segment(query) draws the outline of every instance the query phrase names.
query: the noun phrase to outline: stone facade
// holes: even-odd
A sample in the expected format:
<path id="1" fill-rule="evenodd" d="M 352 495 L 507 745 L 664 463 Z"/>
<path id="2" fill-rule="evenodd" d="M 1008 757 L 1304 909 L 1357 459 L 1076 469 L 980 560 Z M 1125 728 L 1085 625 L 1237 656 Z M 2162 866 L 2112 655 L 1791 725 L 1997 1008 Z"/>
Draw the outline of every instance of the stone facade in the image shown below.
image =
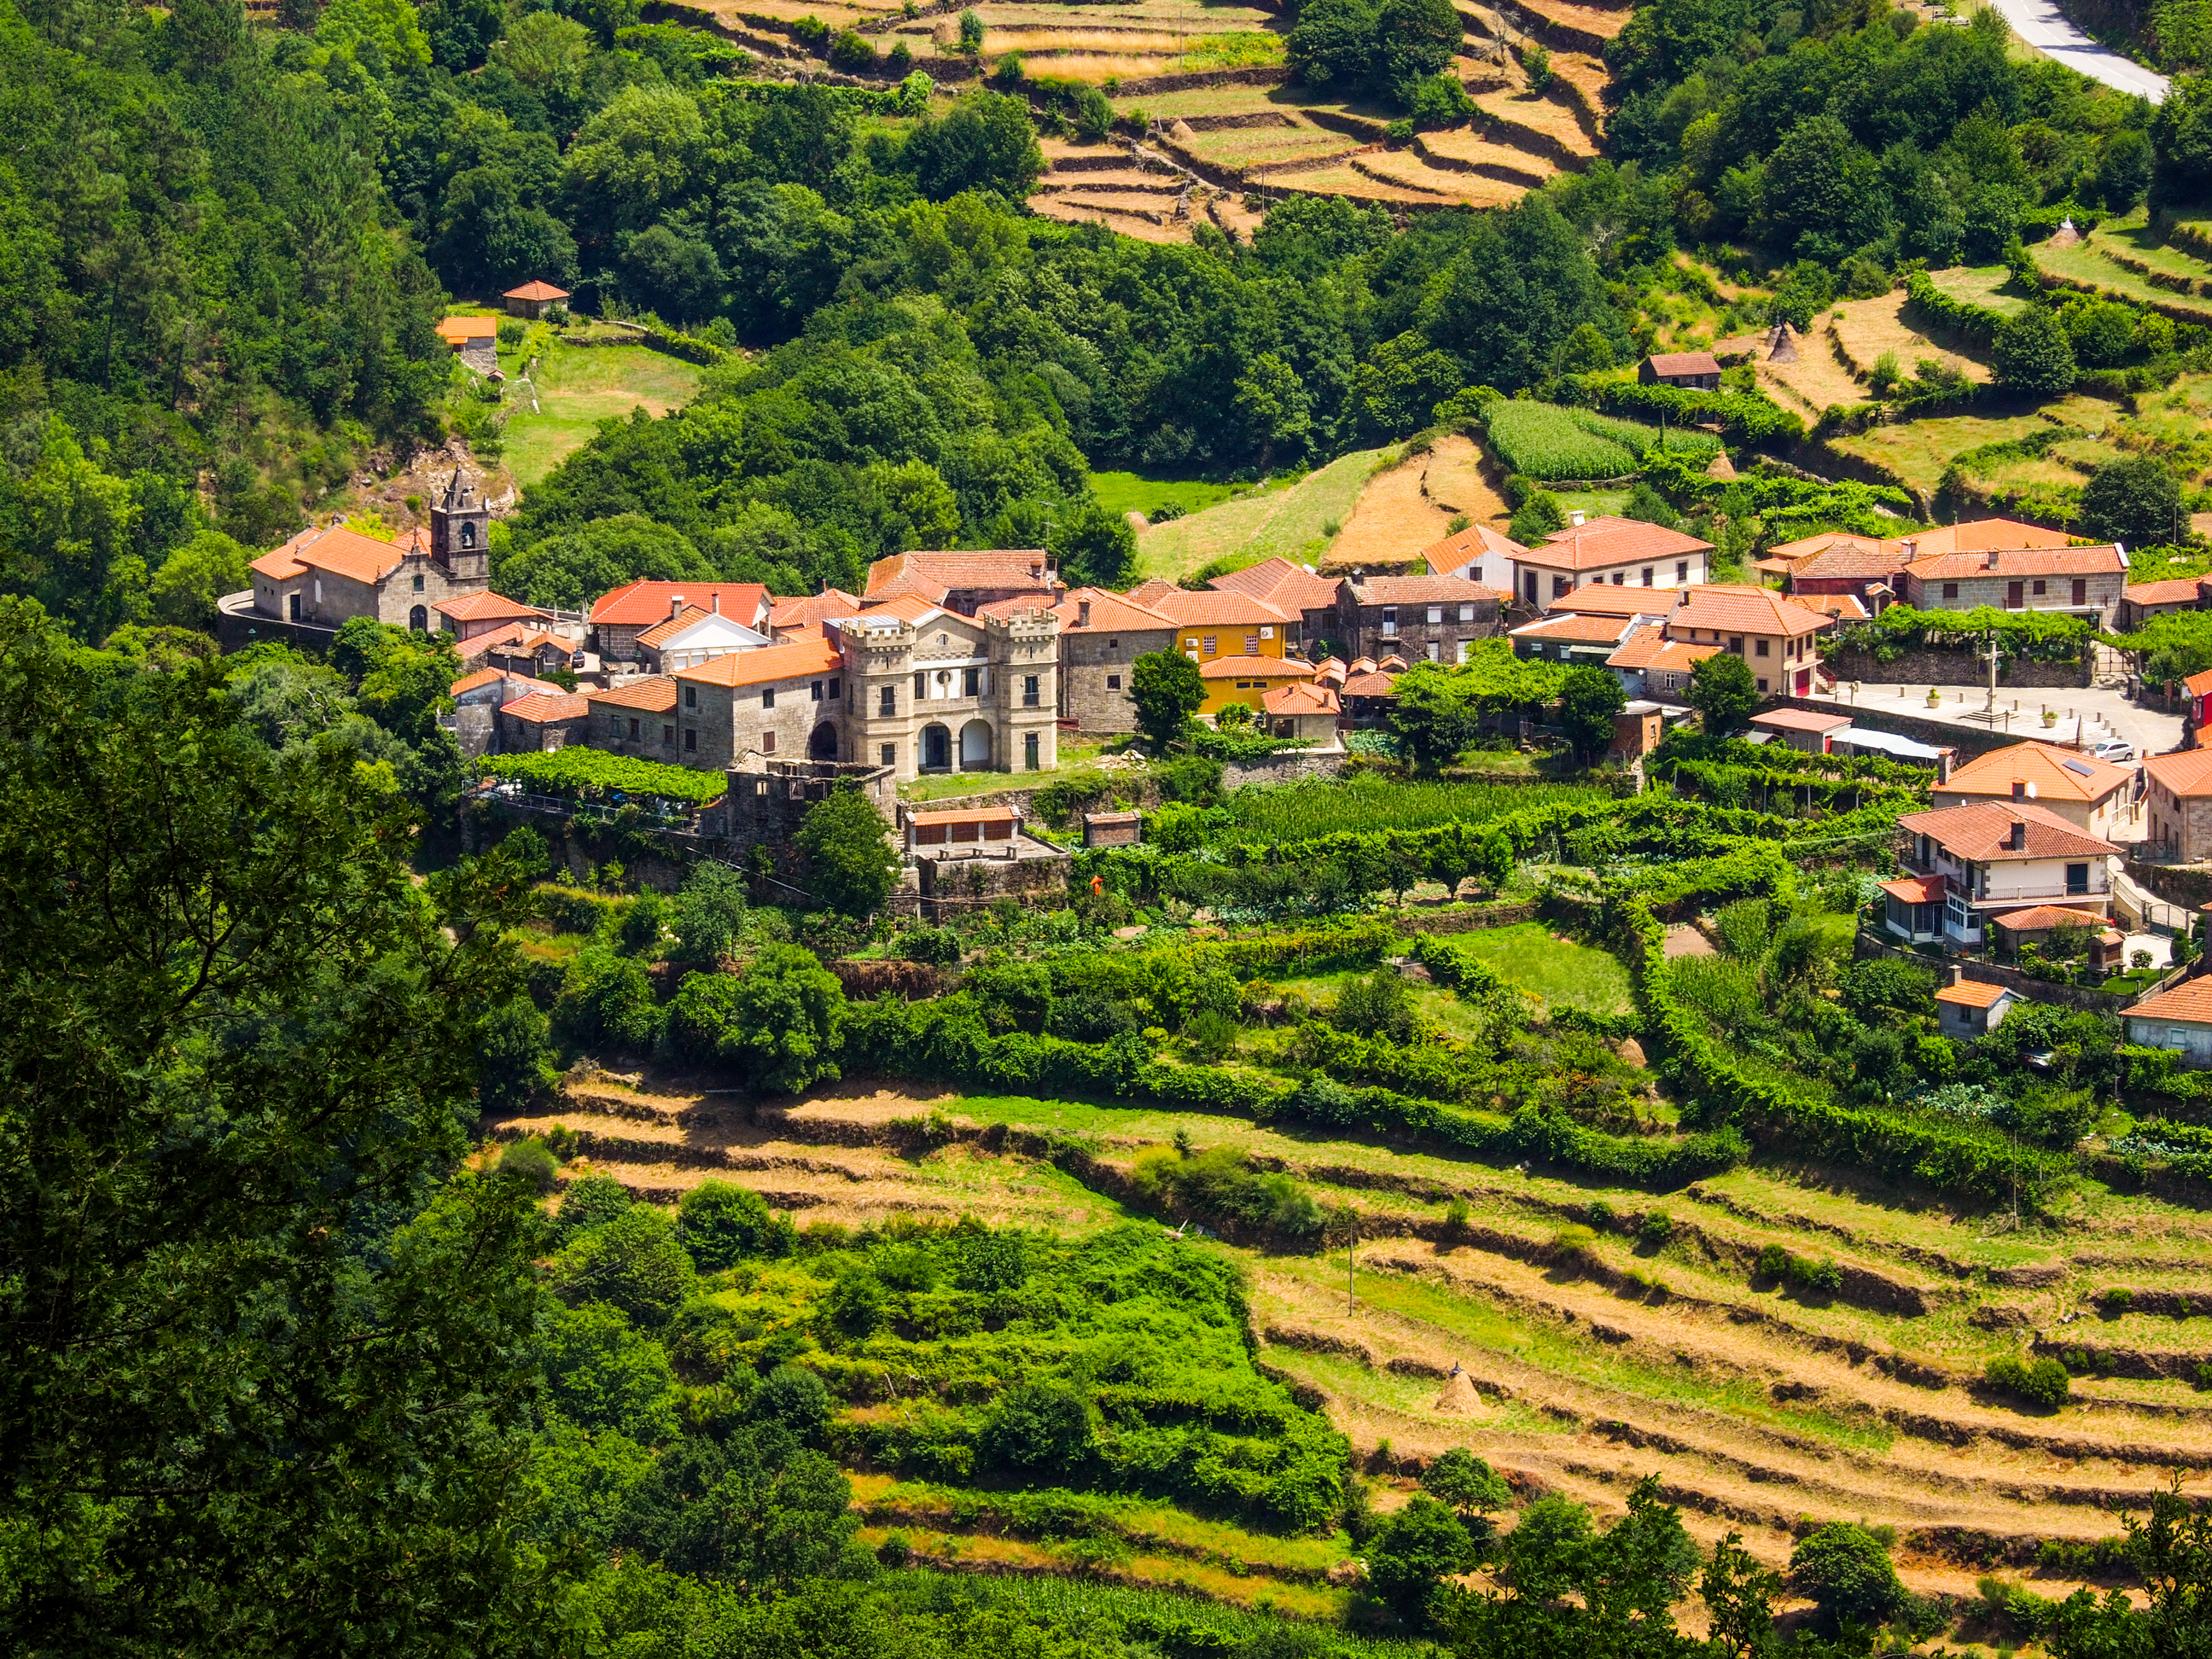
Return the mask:
<path id="1" fill-rule="evenodd" d="M 914 602 L 889 604 L 832 624 L 841 641 L 849 688 L 838 758 L 890 768 L 902 781 L 927 772 L 1048 770 L 1056 768 L 1060 620 L 1053 611 L 1015 603 L 974 618 Z"/>
<path id="2" fill-rule="evenodd" d="M 1085 732 L 1124 733 L 1138 729 L 1130 681 L 1134 658 L 1170 648 L 1176 627 L 1171 618 L 1103 590 L 1085 589 L 1072 592 L 1054 609 L 1060 623 L 1059 713 Z"/>
<path id="3" fill-rule="evenodd" d="M 2126 560 L 2115 545 L 2073 548 L 2030 548 L 1949 554 L 1916 561 L 1902 571 L 1905 602 L 1923 610 L 1967 611 L 1984 606 L 2002 610 L 2058 610 L 2092 617 L 2102 626 L 2111 626 L 2124 593 L 2127 574 Z"/>
<path id="4" fill-rule="evenodd" d="M 1422 660 L 1452 664 L 1464 661 L 1475 642 L 1500 632 L 1501 594 L 1492 589 L 1455 577 L 1374 577 L 1364 582 L 1348 580 L 1340 585 L 1331 635 L 1349 657 L 1398 655 L 1409 664 Z"/>

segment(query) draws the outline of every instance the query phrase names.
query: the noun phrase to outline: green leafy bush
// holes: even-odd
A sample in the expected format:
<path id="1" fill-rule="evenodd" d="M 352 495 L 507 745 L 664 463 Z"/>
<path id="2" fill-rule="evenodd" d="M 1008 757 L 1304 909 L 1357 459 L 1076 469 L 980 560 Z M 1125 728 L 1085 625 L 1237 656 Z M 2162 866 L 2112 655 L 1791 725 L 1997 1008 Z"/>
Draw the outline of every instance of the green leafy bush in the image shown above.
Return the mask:
<path id="1" fill-rule="evenodd" d="M 1987 1361 L 1984 1375 L 1988 1384 L 2031 1404 L 2052 1410 L 2063 1406 L 2070 1399 L 2070 1378 L 2065 1366 L 2057 1358 L 2044 1357 L 2029 1361 L 2014 1355 L 2000 1355 Z"/>
<path id="2" fill-rule="evenodd" d="M 516 781 L 532 792 L 564 797 L 596 799 L 616 793 L 690 805 L 702 805 L 721 798 L 727 791 L 724 775 L 621 757 L 574 744 L 558 750 L 488 757 L 478 763 L 488 775 Z"/>
<path id="3" fill-rule="evenodd" d="M 498 1164 L 501 1172 L 523 1181 L 541 1195 L 550 1192 L 557 1181 L 559 1161 L 542 1139 L 533 1137 L 510 1144 L 503 1152 Z"/>

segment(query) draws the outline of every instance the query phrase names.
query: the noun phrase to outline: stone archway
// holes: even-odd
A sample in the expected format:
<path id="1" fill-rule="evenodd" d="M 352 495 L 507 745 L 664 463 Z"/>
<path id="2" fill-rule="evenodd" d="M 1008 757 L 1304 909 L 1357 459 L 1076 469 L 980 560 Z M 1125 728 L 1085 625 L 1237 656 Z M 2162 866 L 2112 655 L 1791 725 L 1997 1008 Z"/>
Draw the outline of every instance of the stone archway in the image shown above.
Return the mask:
<path id="1" fill-rule="evenodd" d="M 919 766 L 921 770 L 950 770 L 952 765 L 951 735 L 948 728 L 939 723 L 923 727 L 921 734 L 921 741 Z"/>
<path id="2" fill-rule="evenodd" d="M 806 755 L 811 761 L 833 762 L 838 759 L 840 744 L 838 731 L 834 723 L 826 720 L 817 725 L 809 738 Z"/>
<path id="3" fill-rule="evenodd" d="M 968 722 L 963 728 L 960 736 L 960 767 L 962 770 L 988 769 L 993 764 L 994 733 L 991 726 L 984 720 L 976 720 Z"/>

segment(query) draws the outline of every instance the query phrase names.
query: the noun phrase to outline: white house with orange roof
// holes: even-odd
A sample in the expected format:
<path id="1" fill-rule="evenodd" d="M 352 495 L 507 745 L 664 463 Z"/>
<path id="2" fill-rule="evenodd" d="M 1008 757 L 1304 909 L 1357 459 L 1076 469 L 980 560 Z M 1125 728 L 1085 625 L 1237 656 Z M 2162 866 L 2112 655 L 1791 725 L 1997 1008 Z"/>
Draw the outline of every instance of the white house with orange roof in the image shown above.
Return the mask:
<path id="1" fill-rule="evenodd" d="M 1622 645 L 1604 660 L 1620 679 L 1629 697 L 1656 697 L 1677 696 L 1686 690 L 1698 662 L 1720 651 L 1719 645 L 1698 645 L 1668 639 L 1662 623 L 1650 623 L 1638 625 Z"/>
<path id="2" fill-rule="evenodd" d="M 1933 786 L 1930 798 L 1938 807 L 1972 801 L 2031 801 L 2091 835 L 2111 839 L 2130 813 L 2136 774 L 2133 769 L 2112 764 L 2084 753 L 2031 740 L 1984 753 L 1954 769 L 1948 779 Z"/>
<path id="3" fill-rule="evenodd" d="M 640 636 L 694 608 L 720 615 L 767 641 L 772 600 L 765 586 L 756 583 L 693 582 L 641 580 L 623 585 L 602 596 L 592 606 L 588 620 L 593 650 L 609 665 L 634 664 L 641 660 Z"/>
<path id="4" fill-rule="evenodd" d="M 714 609 L 720 595 L 709 594 L 705 606 L 688 602 L 680 612 L 635 635 L 636 656 L 650 674 L 671 673 L 731 653 L 762 648 L 775 642 L 770 633 Z"/>
<path id="5" fill-rule="evenodd" d="M 237 650 L 257 638 L 290 638 L 298 643 L 319 647 L 345 622 L 361 617 L 427 633 L 433 629 L 434 608 L 488 588 L 489 508 L 479 492 L 456 468 L 447 487 L 430 501 L 430 526 L 388 540 L 362 533 L 341 520 L 305 530 L 252 562 L 252 586 L 218 602 L 218 636 L 226 650 Z"/>
<path id="6" fill-rule="evenodd" d="M 1711 645 L 1743 658 L 1752 670 L 1755 689 L 1762 693 L 1805 695 L 1813 691 L 1818 665 L 1817 639 L 1835 626 L 1833 618 L 1763 587 L 1725 584 L 1694 586 L 1680 605 L 1664 620 L 1668 639 L 1691 645 Z"/>
<path id="7" fill-rule="evenodd" d="M 1995 1030 L 2021 999 L 2019 993 L 2006 986 L 1965 979 L 1962 975 L 1935 993 L 1939 1029 L 1943 1036 L 1960 1041 L 1976 1041 Z"/>
<path id="8" fill-rule="evenodd" d="M 1261 708 L 1263 726 L 1276 738 L 1300 739 L 1320 744 L 1335 742 L 1342 713 L 1340 696 L 1334 688 L 1311 682 L 1293 682 L 1269 690 L 1262 696 Z"/>
<path id="9" fill-rule="evenodd" d="M 2121 849 L 2031 801 L 1973 801 L 1899 818 L 1897 824 L 1905 838 L 1899 879 L 1881 884 L 1891 901 L 1887 925 L 1904 938 L 1921 939 L 1932 921 L 1943 943 L 1965 949 L 1981 945 L 1991 917 L 2053 902 L 2105 916 L 2111 908 L 2111 866 Z"/>
<path id="10" fill-rule="evenodd" d="M 1605 666 L 1638 630 L 1661 620 L 1657 616 L 1613 616 L 1559 611 L 1508 630 L 1516 656 L 1566 665 Z"/>
<path id="11" fill-rule="evenodd" d="M 1642 521 L 1609 516 L 1587 520 L 1577 511 L 1568 526 L 1553 534 L 1518 561 L 1521 601 L 1533 609 L 1595 581 L 1633 587 L 1669 589 L 1697 586 L 1707 580 L 1712 544 L 1686 533 Z"/>
<path id="12" fill-rule="evenodd" d="M 1509 600 L 1522 592 L 1518 573 L 1521 562 L 1530 556 L 1530 550 L 1502 532 L 1479 524 L 1420 549 L 1420 556 L 1432 574 L 1469 581 L 1498 591 Z"/>

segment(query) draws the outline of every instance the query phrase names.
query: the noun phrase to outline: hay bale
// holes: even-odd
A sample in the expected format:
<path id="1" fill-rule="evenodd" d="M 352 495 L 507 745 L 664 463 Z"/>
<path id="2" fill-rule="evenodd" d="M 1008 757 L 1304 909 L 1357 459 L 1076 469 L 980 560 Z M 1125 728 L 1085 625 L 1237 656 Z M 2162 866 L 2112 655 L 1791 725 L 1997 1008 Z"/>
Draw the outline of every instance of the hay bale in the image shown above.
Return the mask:
<path id="1" fill-rule="evenodd" d="M 1140 534 L 1149 530 L 1152 526 L 1150 520 L 1141 511 L 1132 509 L 1124 514 L 1125 520 L 1133 531 Z"/>
<path id="2" fill-rule="evenodd" d="M 1638 1041 L 1632 1036 L 1621 1039 L 1617 1048 L 1618 1055 L 1626 1062 L 1640 1069 L 1647 1066 L 1647 1057 Z"/>
<path id="3" fill-rule="evenodd" d="M 1471 1379 L 1464 1370 L 1456 1370 L 1449 1377 L 1431 1408 L 1443 1415 L 1469 1416 L 1480 1414 L 1484 1410 L 1480 1396 Z"/>
<path id="4" fill-rule="evenodd" d="M 2063 220 L 2061 226 L 2047 240 L 2046 246 L 2055 249 L 2079 246 L 2082 240 L 2081 234 L 2071 220 L 2069 216 Z"/>
<path id="5" fill-rule="evenodd" d="M 1774 325 L 1769 337 L 1768 356 L 1770 362 L 1794 362 L 1799 360 L 1794 333 L 1786 319 L 1778 319 Z"/>
<path id="6" fill-rule="evenodd" d="M 1171 123 L 1168 130 L 1170 136 L 1179 141 L 1190 141 L 1194 136 L 1194 131 L 1184 119 L 1178 118 Z"/>
<path id="7" fill-rule="evenodd" d="M 1726 482 L 1735 481 L 1739 476 L 1723 448 L 1717 451 L 1714 458 L 1705 471 L 1706 477 Z"/>

